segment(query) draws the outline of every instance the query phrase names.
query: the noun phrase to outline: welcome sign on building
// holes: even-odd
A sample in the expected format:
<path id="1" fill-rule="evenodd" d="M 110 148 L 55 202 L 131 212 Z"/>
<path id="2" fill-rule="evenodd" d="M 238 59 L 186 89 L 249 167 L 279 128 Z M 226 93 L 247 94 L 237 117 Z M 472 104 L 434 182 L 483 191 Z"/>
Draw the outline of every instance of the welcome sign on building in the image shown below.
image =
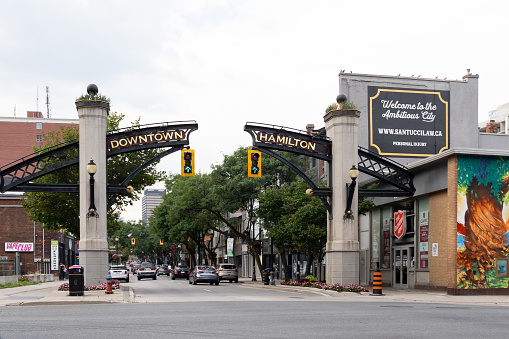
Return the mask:
<path id="1" fill-rule="evenodd" d="M 400 156 L 405 157 L 409 156 L 422 157 L 431 156 L 443 152 L 449 148 L 449 91 L 441 91 L 406 89 L 390 88 L 384 88 L 369 86 L 368 91 L 369 123 L 369 146 L 370 150 L 384 156 Z"/>

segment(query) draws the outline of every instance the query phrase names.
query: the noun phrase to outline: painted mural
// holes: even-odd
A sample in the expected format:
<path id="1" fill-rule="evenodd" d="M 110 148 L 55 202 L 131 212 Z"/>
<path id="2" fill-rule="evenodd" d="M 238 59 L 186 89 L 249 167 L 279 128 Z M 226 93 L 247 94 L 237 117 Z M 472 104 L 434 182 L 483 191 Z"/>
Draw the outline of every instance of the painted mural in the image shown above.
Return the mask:
<path id="1" fill-rule="evenodd" d="M 499 157 L 469 156 L 458 156 L 457 222 L 457 288 L 464 289 L 489 288 L 508 288 L 509 278 L 508 270 L 509 248 L 508 238 L 509 222 L 509 163 L 509 158 Z"/>

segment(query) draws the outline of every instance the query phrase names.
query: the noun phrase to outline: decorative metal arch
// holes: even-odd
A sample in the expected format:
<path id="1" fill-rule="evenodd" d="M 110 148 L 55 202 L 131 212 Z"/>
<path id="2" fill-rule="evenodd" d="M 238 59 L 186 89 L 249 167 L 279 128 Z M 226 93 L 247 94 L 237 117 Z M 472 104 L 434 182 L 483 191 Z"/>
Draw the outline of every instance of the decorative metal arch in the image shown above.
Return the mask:
<path id="1" fill-rule="evenodd" d="M 107 135 L 107 149 L 106 156 L 110 157 L 118 154 L 147 149 L 173 147 L 149 160 L 128 176 L 121 184 L 108 187 L 108 193 L 119 193 L 125 190 L 125 185 L 135 176 L 149 165 L 167 155 L 184 148 L 189 145 L 189 136 L 191 132 L 198 129 L 198 124 L 194 121 L 186 122 L 169 122 L 136 126 L 109 131 Z M 0 167 L 0 192 L 13 191 L 42 191 L 65 192 L 78 192 L 78 185 L 54 184 L 34 184 L 29 182 L 50 173 L 79 163 L 79 140 L 75 139 L 39 151 Z"/>
<path id="2" fill-rule="evenodd" d="M 310 185 L 314 194 L 321 199 L 328 211 L 332 215 L 332 209 L 330 203 L 327 199 L 332 197 L 332 190 L 328 188 L 318 188 L 314 182 L 307 175 L 288 160 L 269 150 L 271 149 L 290 152 L 331 162 L 332 158 L 332 143 L 330 139 L 321 133 L 312 133 L 279 126 L 248 122 L 243 129 L 252 136 L 254 147 L 286 164 Z M 358 154 L 359 160 L 358 167 L 359 171 L 395 186 L 396 190 L 384 189 L 359 189 L 359 196 L 367 197 L 384 196 L 411 196 L 416 192 L 413 183 L 414 175 L 407 170 L 404 166 L 390 159 L 374 153 L 359 146 Z"/>

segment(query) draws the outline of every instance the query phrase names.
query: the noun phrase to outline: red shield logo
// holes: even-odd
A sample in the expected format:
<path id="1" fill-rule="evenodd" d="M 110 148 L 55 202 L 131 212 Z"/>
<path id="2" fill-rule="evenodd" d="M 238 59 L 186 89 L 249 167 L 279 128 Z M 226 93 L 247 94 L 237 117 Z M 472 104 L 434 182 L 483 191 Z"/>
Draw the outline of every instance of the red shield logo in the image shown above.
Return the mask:
<path id="1" fill-rule="evenodd" d="M 401 211 L 401 210 L 394 213 L 394 235 L 399 239 L 406 234 L 406 211 Z"/>

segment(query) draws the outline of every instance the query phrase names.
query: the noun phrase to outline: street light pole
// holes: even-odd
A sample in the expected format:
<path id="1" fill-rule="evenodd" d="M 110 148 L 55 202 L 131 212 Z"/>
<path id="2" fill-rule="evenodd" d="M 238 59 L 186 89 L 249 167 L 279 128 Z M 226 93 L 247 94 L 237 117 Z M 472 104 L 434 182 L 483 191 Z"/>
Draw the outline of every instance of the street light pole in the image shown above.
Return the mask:
<path id="1" fill-rule="evenodd" d="M 257 218 L 256 216 L 253 216 L 251 219 L 253 231 L 253 243 L 252 250 L 253 260 L 253 264 L 252 281 L 256 281 L 256 266 L 255 253 L 256 255 L 255 248 L 256 235 L 255 232 L 255 225 Z"/>

